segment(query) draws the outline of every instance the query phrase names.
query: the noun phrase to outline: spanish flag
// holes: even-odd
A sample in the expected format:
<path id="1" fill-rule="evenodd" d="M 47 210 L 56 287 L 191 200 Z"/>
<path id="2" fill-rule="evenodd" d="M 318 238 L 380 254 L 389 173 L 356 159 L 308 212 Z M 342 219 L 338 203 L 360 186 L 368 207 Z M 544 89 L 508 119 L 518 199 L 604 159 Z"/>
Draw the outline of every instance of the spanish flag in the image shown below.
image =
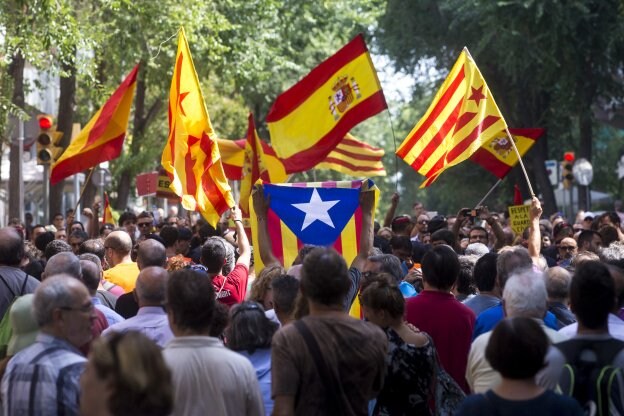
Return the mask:
<path id="1" fill-rule="evenodd" d="M 263 144 L 258 136 L 255 126 L 253 114 L 250 113 L 248 120 L 248 130 L 244 153 L 239 203 L 241 210 L 246 218 L 249 216 L 249 200 L 252 189 L 257 180 L 261 178 L 264 183 L 277 183 L 284 182 L 288 177 L 281 162 L 275 157 L 270 162 L 265 154 Z"/>
<path id="2" fill-rule="evenodd" d="M 518 162 L 518 158 L 505 131 L 502 131 L 477 150 L 470 158 L 470 160 L 480 165 L 500 179 L 503 179 Z M 543 134 L 545 130 L 541 128 L 529 128 L 525 129 L 508 129 L 521 156 L 524 156 L 528 151 Z"/>
<path id="3" fill-rule="evenodd" d="M 466 160 L 485 143 L 507 128 L 506 123 L 483 77 L 467 49 L 464 48 L 426 113 L 415 126 L 400 146 L 396 154 L 426 178 L 420 188 L 428 186 L 445 170 Z"/>
<path id="4" fill-rule="evenodd" d="M 230 188 L 221 165 L 219 149 L 214 137 L 214 132 L 208 114 L 183 28 L 181 27 L 175 66 L 170 89 L 169 106 L 169 132 L 168 139 L 162 154 L 161 163 L 172 181 L 170 187 L 182 200 L 182 204 L 185 209 L 192 211 L 198 210 L 212 226 L 216 226 L 222 213 L 235 205 Z"/>
<path id="5" fill-rule="evenodd" d="M 132 101 L 134 94 L 139 65 L 137 64 L 105 104 L 97 112 L 78 135 L 74 139 L 58 160 L 51 166 L 50 180 L 52 184 L 57 183 L 65 178 L 95 166 L 100 163 L 117 158 L 121 153 L 126 132 Z"/>
<path id="6" fill-rule="evenodd" d="M 304 78 L 277 98 L 267 116 L 267 121 L 273 148 L 284 164 L 287 174 L 311 169 L 326 158 L 327 156 L 354 126 L 387 108 L 386 101 L 362 35 L 359 35 L 335 54 L 316 67 Z"/>

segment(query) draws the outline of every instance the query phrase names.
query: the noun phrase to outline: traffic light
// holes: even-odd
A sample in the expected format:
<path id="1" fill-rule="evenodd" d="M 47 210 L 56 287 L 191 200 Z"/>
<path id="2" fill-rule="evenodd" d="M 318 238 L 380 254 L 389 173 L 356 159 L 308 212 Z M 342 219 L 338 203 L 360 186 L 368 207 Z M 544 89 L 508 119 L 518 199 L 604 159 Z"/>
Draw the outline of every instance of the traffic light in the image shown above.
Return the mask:
<path id="1" fill-rule="evenodd" d="M 563 157 L 564 161 L 562 163 L 562 180 L 564 189 L 570 189 L 574 181 L 574 176 L 572 172 L 573 168 L 573 164 L 575 160 L 575 156 L 574 152 L 565 152 Z"/>
<path id="2" fill-rule="evenodd" d="M 37 147 L 37 164 L 42 165 L 50 165 L 59 157 L 62 152 L 62 148 L 56 146 L 62 137 L 62 132 L 57 132 L 53 123 L 53 118 L 51 115 L 43 114 L 37 117 L 38 119 L 40 131 L 36 141 Z"/>

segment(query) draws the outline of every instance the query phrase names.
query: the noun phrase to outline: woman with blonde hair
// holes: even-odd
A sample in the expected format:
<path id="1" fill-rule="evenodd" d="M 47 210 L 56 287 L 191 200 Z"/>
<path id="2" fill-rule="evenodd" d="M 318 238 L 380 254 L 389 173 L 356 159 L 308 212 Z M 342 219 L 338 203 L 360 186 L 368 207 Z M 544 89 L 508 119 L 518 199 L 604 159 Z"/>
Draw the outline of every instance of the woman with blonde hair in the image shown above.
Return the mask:
<path id="1" fill-rule="evenodd" d="M 269 265 L 262 269 L 253 282 L 248 295 L 247 300 L 256 302 L 262 305 L 265 311 L 269 311 L 273 309 L 273 304 L 271 286 L 272 281 L 279 276 L 286 273 L 284 268 L 278 264 L 272 264 L 274 265 Z"/>
<path id="2" fill-rule="evenodd" d="M 92 345 L 88 361 L 80 382 L 81 391 L 80 412 L 82 416 L 119 416 L 123 415 L 142 416 L 167 416 L 173 411 L 173 394 L 171 374 L 163 359 L 160 347 L 140 332 L 130 331 L 125 333 L 114 333 L 96 340 Z"/>

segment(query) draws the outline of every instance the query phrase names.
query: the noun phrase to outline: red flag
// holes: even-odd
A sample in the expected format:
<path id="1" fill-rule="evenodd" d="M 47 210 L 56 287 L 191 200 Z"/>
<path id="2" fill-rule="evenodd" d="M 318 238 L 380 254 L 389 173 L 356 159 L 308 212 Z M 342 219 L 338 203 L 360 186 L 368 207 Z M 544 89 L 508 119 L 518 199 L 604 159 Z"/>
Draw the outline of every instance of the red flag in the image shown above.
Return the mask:
<path id="1" fill-rule="evenodd" d="M 136 79 L 139 65 L 136 65 L 106 103 L 102 106 L 85 127 L 73 140 L 69 146 L 51 168 L 50 181 L 54 184 L 69 176 L 85 170 L 100 163 L 117 158 L 122 150 L 132 102 L 136 85 Z"/>

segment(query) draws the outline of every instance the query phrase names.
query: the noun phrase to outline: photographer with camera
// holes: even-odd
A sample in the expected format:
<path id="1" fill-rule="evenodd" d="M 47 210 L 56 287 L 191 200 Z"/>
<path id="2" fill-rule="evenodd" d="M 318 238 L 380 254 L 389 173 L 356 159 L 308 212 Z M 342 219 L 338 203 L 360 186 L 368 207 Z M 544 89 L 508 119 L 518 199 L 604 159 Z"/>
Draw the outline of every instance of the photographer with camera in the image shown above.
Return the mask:
<path id="1" fill-rule="evenodd" d="M 469 227 L 468 238 L 457 242 L 464 251 L 468 244 L 477 243 L 481 243 L 487 246 L 490 250 L 495 252 L 504 246 L 505 240 L 505 234 L 496 216 L 491 215 L 486 206 L 481 206 L 475 209 L 465 208 L 460 209 L 457 215 L 457 219 L 453 225 L 452 232 L 459 241 L 460 230 L 464 225 Z M 493 246 L 490 244 L 489 233 L 485 226 L 486 222 L 496 238 L 496 242 Z"/>

